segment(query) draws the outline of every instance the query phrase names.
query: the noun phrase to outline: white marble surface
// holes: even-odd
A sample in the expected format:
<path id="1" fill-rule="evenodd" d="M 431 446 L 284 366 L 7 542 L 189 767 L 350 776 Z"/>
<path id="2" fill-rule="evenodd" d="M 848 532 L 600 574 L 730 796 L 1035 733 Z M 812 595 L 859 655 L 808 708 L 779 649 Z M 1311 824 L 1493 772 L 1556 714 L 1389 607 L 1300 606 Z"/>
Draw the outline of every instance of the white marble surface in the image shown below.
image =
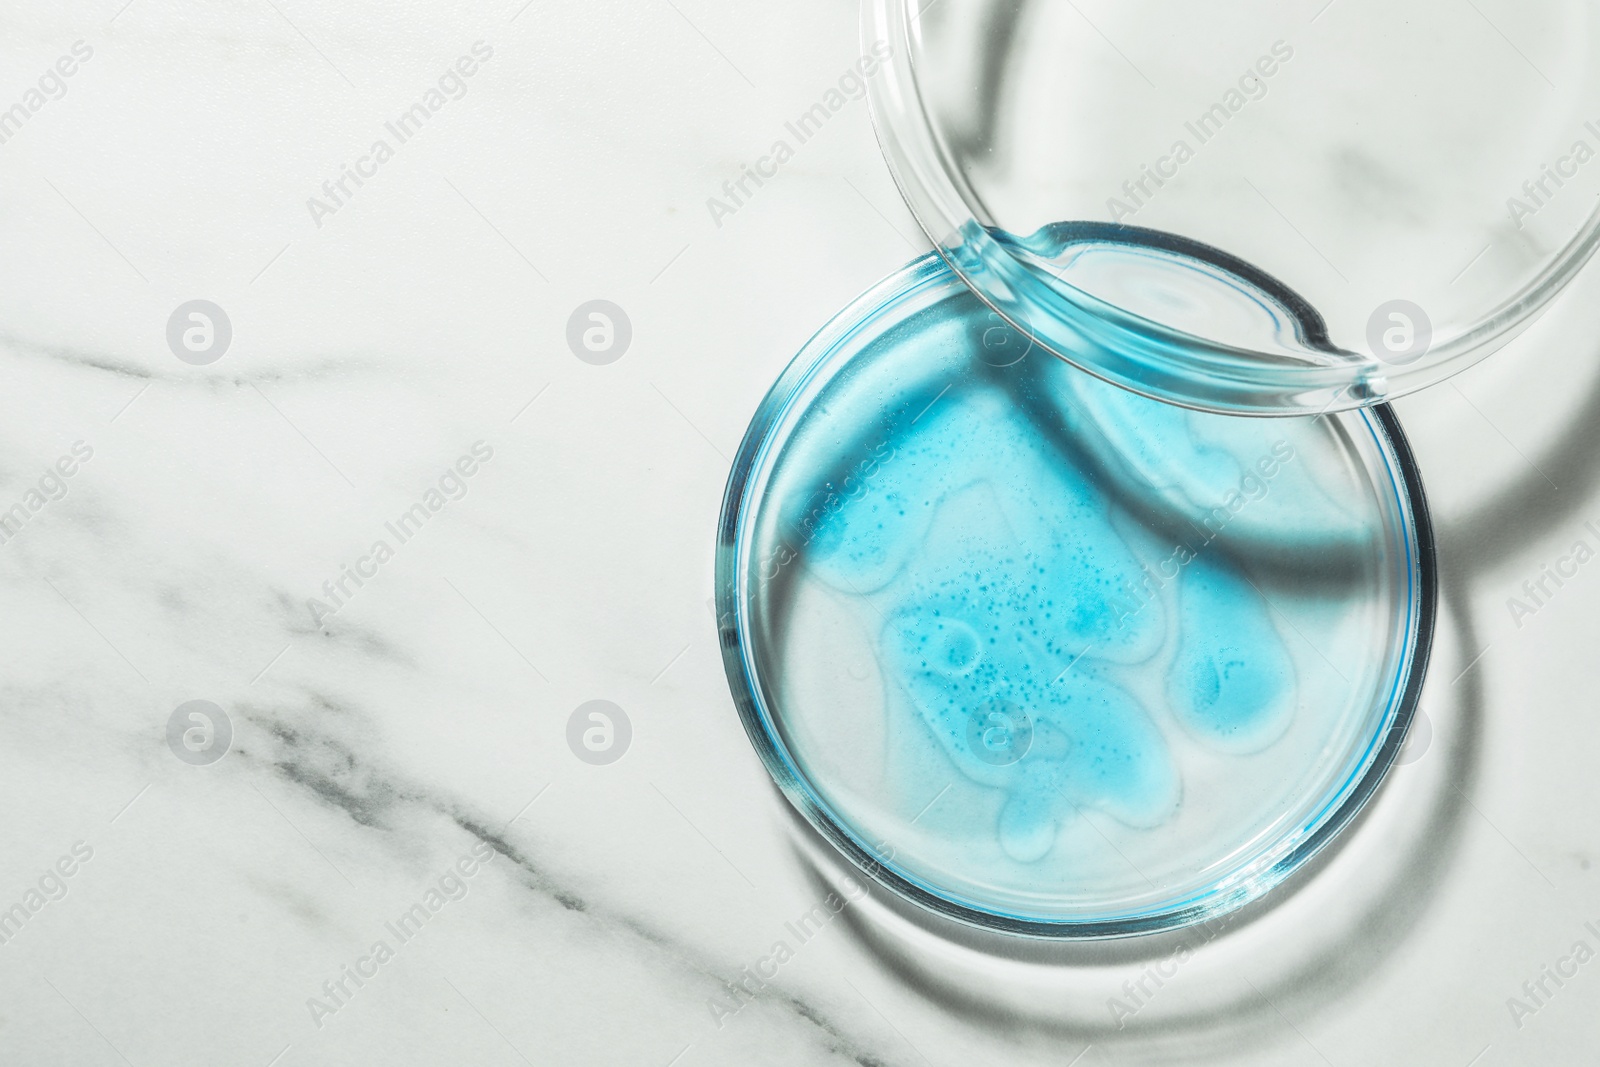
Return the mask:
<path id="1" fill-rule="evenodd" d="M 1584 569 L 1518 629 L 1505 600 L 1600 518 L 1600 271 L 1592 270 L 1531 335 L 1459 381 L 1401 405 L 1434 494 L 1447 588 L 1441 648 L 1425 703 L 1434 734 L 1343 850 L 1269 909 L 1218 934 L 1119 1031 L 1105 1001 L 1172 945 L 1020 958 L 920 929 L 876 898 L 852 904 L 720 1028 L 707 1006 L 825 893 L 829 862 L 796 829 L 745 740 L 726 692 L 710 611 L 713 528 L 730 454 L 764 389 L 806 337 L 849 299 L 923 247 L 880 162 L 864 105 L 851 103 L 720 228 L 704 205 L 854 61 L 856 13 L 847 1 L 739 5 L 711 0 L 560 3 L 79 0 L 0 6 L 0 108 L 17 101 L 80 40 L 93 54 L 0 150 L 0 511 L 20 502 L 76 441 L 93 454 L 1 549 L 0 907 L 27 911 L 0 950 L 0 1062 L 20 1064 L 882 1064 L 1385 1063 L 1576 1064 L 1599 1041 L 1600 962 L 1588 963 L 1518 1028 L 1505 1002 L 1600 924 L 1596 698 L 1600 563 Z M 311 198 L 480 40 L 493 56 L 334 213 L 312 219 Z M 608 767 L 580 763 L 564 741 L 569 714 L 592 698 L 616 701 L 634 726 L 630 751 Z M 632 346 L 606 367 L 577 360 L 563 339 L 569 313 L 594 297 L 616 301 L 633 322 Z M 226 309 L 234 340 L 215 364 L 187 365 L 167 348 L 168 315 L 196 297 Z M 234 737 L 220 762 L 188 765 L 166 743 L 173 709 L 197 698 L 223 707 Z M 478 441 L 494 453 L 407 544 L 384 531 Z M 306 603 L 381 538 L 398 547 L 356 594 L 317 627 Z M 372 975 L 321 1013 L 307 1003 L 358 963 Z M 404 943 L 387 927 L 418 902 L 440 906 Z M 493 846 L 493 860 L 450 878 L 458 857 Z"/>

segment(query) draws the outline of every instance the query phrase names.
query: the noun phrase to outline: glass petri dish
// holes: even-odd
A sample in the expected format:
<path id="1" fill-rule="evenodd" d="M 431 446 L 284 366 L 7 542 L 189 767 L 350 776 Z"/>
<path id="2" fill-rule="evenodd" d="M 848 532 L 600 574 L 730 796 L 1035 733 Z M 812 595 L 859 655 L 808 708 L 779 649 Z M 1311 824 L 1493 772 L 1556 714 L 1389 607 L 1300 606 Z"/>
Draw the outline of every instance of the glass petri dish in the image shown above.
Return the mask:
<path id="1" fill-rule="evenodd" d="M 1270 889 L 1330 841 L 1371 796 L 1402 745 L 1426 668 L 1437 598 L 1431 528 L 1420 482 L 1399 425 L 1387 406 L 1287 419 L 1239 418 L 1181 408 L 1121 390 L 1051 357 L 977 298 L 937 256 L 925 256 L 866 293 L 804 346 L 761 404 L 736 456 L 719 523 L 717 602 L 725 667 L 740 716 L 763 762 L 793 807 L 868 877 L 926 908 L 983 928 L 1043 937 L 1117 937 L 1182 926 L 1235 909 Z M 1264 276 L 1237 274 L 1202 248 L 1157 243 L 1142 250 L 1210 280 L 1208 302 L 1248 332 L 1319 329 L 1293 294 Z M 1106 236 L 1092 227 L 1074 240 L 1103 245 Z"/>
<path id="2" fill-rule="evenodd" d="M 948 264 L 1015 327 L 1078 367 L 1146 395 L 1205 410 L 1258 414 L 1313 413 L 1372 404 L 1441 381 L 1499 348 L 1530 320 L 1592 254 L 1600 226 L 1600 20 L 1594 0 L 1378 3 L 1374 0 L 1199 0 L 1182 4 L 1135 0 L 1085 0 L 1064 4 L 1003 0 L 864 0 L 864 44 L 884 65 L 868 82 L 873 114 L 886 159 L 908 205 Z M 1241 338 L 1227 321 L 1194 316 L 1190 276 L 1111 249 L 1073 245 L 1065 257 L 1051 228 L 1082 223 L 1138 228 L 1209 245 L 1288 284 L 1314 307 L 1327 332 Z"/>

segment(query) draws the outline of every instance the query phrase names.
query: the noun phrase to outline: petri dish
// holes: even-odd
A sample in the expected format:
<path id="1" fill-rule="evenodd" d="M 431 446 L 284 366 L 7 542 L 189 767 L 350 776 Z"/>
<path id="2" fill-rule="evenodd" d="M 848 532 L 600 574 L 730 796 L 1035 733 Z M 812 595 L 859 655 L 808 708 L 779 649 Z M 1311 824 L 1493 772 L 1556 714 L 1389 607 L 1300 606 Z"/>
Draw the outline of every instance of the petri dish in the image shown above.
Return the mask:
<path id="1" fill-rule="evenodd" d="M 909 207 L 942 256 L 985 302 L 1051 353 L 1131 390 L 1203 410 L 1267 415 L 1341 410 L 1379 402 L 1437 382 L 1504 346 L 1561 288 L 1593 253 L 1600 225 L 1600 6 L 1592 0 L 1450 0 L 1226 0 L 1085 0 L 1064 4 L 1007 0 L 864 0 L 863 42 L 884 64 L 868 82 L 872 111 L 886 160 Z M 1193 277 L 1111 246 L 1063 244 L 1054 228 L 1085 223 L 1152 231 L 1211 246 L 1289 285 L 1315 309 L 1326 333 L 1241 337 L 1230 320 L 1194 316 Z"/>
<path id="2" fill-rule="evenodd" d="M 1118 937 L 1189 925 L 1241 906 L 1279 883 L 1349 824 L 1393 764 L 1416 706 L 1432 637 L 1437 592 L 1432 535 L 1422 486 L 1395 415 L 1383 404 L 1290 419 L 1239 418 L 1170 405 L 1112 386 L 1055 358 L 979 299 L 939 257 L 929 254 L 860 297 L 802 349 L 762 402 L 735 458 L 719 525 L 716 573 L 721 648 L 736 706 L 754 746 L 789 803 L 866 876 L 928 909 L 976 926 L 1036 937 Z M 1182 274 L 1246 338 L 1324 328 L 1292 291 L 1203 247 L 1164 239 L 1121 248 Z M 1061 240 L 1101 248 L 1109 235 L 1089 225 Z"/>

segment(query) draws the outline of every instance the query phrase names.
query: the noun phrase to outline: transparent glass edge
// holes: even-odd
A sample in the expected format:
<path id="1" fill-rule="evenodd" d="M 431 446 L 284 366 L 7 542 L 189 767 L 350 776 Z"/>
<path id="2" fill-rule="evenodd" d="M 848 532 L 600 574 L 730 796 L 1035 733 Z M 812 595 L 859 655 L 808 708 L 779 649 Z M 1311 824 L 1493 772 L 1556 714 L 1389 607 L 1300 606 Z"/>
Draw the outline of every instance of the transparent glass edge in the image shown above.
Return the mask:
<path id="1" fill-rule="evenodd" d="M 1053 355 L 1103 380 L 1136 393 L 1187 408 L 1215 413 L 1278 417 L 1351 410 L 1384 403 L 1440 383 L 1499 350 L 1527 328 L 1576 275 L 1600 245 L 1600 205 L 1544 269 L 1467 331 L 1435 346 L 1425 360 L 1408 367 L 1384 364 L 1356 352 L 1354 361 L 1340 365 L 1271 366 L 1277 356 L 1218 344 L 1116 309 L 1058 280 L 1048 284 L 1009 252 L 989 233 L 978 193 L 957 183 L 919 92 L 911 26 L 919 16 L 915 0 L 861 0 L 862 47 L 880 39 L 892 45 L 886 76 L 868 81 L 868 101 L 879 146 L 902 198 L 940 256 L 987 305 Z M 1121 353 L 1151 350 L 1153 343 L 1192 354 L 1188 360 L 1131 360 Z"/>

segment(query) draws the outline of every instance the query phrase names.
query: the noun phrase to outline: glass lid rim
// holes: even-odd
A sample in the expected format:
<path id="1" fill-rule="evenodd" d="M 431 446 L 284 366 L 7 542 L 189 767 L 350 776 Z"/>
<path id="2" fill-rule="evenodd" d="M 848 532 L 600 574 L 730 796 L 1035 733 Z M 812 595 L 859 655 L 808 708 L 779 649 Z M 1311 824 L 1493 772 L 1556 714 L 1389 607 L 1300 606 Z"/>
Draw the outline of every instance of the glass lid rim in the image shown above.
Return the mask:
<path id="1" fill-rule="evenodd" d="M 1087 919 L 1013 915 L 926 885 L 873 852 L 820 792 L 780 734 L 749 644 L 745 529 L 758 504 L 752 495 L 757 477 L 770 466 L 770 449 L 808 383 L 887 312 L 933 286 L 953 283 L 947 264 L 930 252 L 897 269 L 842 308 L 799 349 L 762 398 L 735 455 L 721 505 L 715 555 L 715 611 L 725 673 L 739 718 L 762 764 L 792 810 L 844 857 L 852 868 L 904 900 L 966 926 L 1026 938 L 1062 941 L 1118 939 L 1185 928 L 1236 911 L 1268 894 L 1341 836 L 1365 809 L 1394 766 L 1419 706 L 1437 625 L 1438 579 L 1434 530 L 1419 467 L 1394 410 L 1385 403 L 1343 413 L 1363 419 L 1394 473 L 1391 490 L 1408 521 L 1407 566 L 1411 578 L 1404 635 L 1407 647 L 1391 678 L 1385 724 L 1367 736 L 1365 751 L 1346 780 L 1330 783 L 1319 817 L 1246 864 L 1183 898 L 1153 905 L 1145 912 Z"/>
<path id="2" fill-rule="evenodd" d="M 1179 406 L 1222 414 L 1271 416 L 1342 411 L 1379 404 L 1443 382 L 1499 350 L 1532 324 L 1600 248 L 1600 202 L 1568 241 L 1536 274 L 1461 332 L 1433 345 L 1424 358 L 1406 365 L 1381 362 L 1369 354 L 1330 347 L 1327 352 L 1348 358 L 1348 362 L 1285 364 L 1280 353 L 1224 343 L 1152 320 L 1095 296 L 1059 278 L 1049 283 L 1008 249 L 985 220 L 981 200 L 950 163 L 943 138 L 927 110 L 917 74 L 915 28 L 925 6 L 916 0 L 861 0 L 860 48 L 882 62 L 878 76 L 866 78 L 869 109 L 880 150 L 904 203 L 940 257 L 971 290 L 1006 321 L 1058 358 L 1125 389 Z M 1146 352 L 1156 345 L 1183 352 L 1184 360 L 1156 359 L 1139 374 L 1130 373 L 1113 354 L 1125 349 Z M 1180 235 L 1091 221 L 1130 233 L 1153 233 L 1203 248 L 1210 247 Z M 888 44 L 887 54 L 871 49 L 874 43 Z"/>

